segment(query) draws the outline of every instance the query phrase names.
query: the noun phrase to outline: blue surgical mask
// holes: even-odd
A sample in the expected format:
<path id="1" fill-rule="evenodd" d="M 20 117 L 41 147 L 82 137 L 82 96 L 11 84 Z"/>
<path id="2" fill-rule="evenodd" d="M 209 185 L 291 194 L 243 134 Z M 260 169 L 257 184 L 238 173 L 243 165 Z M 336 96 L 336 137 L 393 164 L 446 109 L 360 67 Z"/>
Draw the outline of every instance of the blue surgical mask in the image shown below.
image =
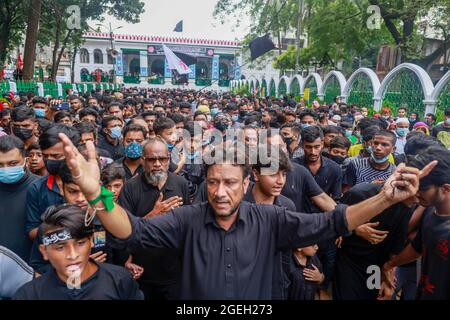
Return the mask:
<path id="1" fill-rule="evenodd" d="M 232 121 L 235 122 L 239 120 L 239 115 L 232 115 Z"/>
<path id="2" fill-rule="evenodd" d="M 45 116 L 45 109 L 35 108 L 34 110 L 36 117 L 40 118 L 44 118 Z"/>
<path id="3" fill-rule="evenodd" d="M 399 137 L 405 137 L 408 133 L 409 132 L 409 128 L 398 128 L 397 127 L 396 132 Z"/>
<path id="4" fill-rule="evenodd" d="M 111 137 L 115 139 L 119 139 L 122 135 L 122 128 L 117 126 L 115 127 L 114 127 L 110 129 L 111 133 Z"/>
<path id="5" fill-rule="evenodd" d="M 171 144 L 167 143 L 167 146 L 170 153 L 173 149 L 175 145 L 173 144 Z"/>
<path id="6" fill-rule="evenodd" d="M 307 124 L 303 124 L 302 122 L 301 126 L 304 130 L 305 129 L 309 127 L 311 127 L 311 125 L 306 123 Z"/>
<path id="7" fill-rule="evenodd" d="M 9 184 L 13 184 L 19 181 L 23 177 L 25 173 L 24 166 L 14 166 L 16 167 L 12 167 L 2 168 L 0 170 L 0 183 Z"/>
<path id="8" fill-rule="evenodd" d="M 125 148 L 124 152 L 126 157 L 132 159 L 137 159 L 141 157 L 142 157 L 143 149 L 142 145 L 136 142 L 133 142 L 128 145 Z"/>
<path id="9" fill-rule="evenodd" d="M 388 161 L 389 157 L 389 154 L 382 158 L 376 158 L 373 152 L 372 147 L 370 153 L 370 154 L 373 161 L 378 164 L 381 164 L 387 161 Z"/>
<path id="10" fill-rule="evenodd" d="M 349 138 L 350 137 L 351 137 L 353 132 L 351 131 L 353 130 L 345 130 L 345 137 Z"/>

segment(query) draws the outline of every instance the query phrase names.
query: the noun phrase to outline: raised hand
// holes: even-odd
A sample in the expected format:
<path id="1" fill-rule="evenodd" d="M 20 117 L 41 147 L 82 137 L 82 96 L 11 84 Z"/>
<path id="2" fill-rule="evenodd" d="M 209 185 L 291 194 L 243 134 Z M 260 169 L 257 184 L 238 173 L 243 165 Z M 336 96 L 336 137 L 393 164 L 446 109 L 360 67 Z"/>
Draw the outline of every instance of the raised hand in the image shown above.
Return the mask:
<path id="1" fill-rule="evenodd" d="M 172 197 L 165 200 L 161 200 L 163 199 L 163 195 L 161 192 L 158 200 L 157 200 L 153 209 L 150 213 L 145 216 L 145 218 L 149 218 L 159 214 L 165 213 L 175 208 L 177 208 L 183 205 L 183 202 L 181 197 L 177 196 Z"/>
<path id="2" fill-rule="evenodd" d="M 88 160 L 81 154 L 66 135 L 60 132 L 59 136 L 64 146 L 64 152 L 67 164 L 71 172 L 73 179 L 88 200 L 94 200 L 101 193 L 100 182 L 100 169 L 97 160 L 95 147 L 92 141 L 87 141 L 86 146 Z"/>
<path id="3" fill-rule="evenodd" d="M 418 168 L 406 167 L 403 163 L 398 166 L 395 171 L 391 176 L 385 183 L 383 188 L 384 192 L 388 199 L 394 203 L 397 203 L 415 196 L 419 188 L 419 179 L 424 177 L 428 175 L 431 171 L 437 164 L 437 161 L 433 161 L 430 163 L 421 170 L 417 169 Z"/>

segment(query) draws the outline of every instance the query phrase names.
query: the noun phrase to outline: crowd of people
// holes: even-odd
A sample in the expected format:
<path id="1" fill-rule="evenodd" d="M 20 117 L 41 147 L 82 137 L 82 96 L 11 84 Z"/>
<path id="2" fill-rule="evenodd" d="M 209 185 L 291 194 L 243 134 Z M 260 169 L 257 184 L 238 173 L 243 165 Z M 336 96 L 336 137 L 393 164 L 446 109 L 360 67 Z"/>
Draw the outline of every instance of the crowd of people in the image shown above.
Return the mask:
<path id="1" fill-rule="evenodd" d="M 444 122 L 438 123 L 434 114 L 421 115 L 404 107 L 393 110 L 387 107 L 377 113 L 363 106 L 347 105 L 337 97 L 332 105 L 315 101 L 309 106 L 290 97 L 279 98 L 177 89 L 152 89 L 124 88 L 120 91 L 93 91 L 87 94 L 68 92 L 67 98 L 40 97 L 30 93 L 6 94 L 0 108 L 0 299 L 122 299 L 171 300 L 188 299 L 374 300 L 381 299 L 450 299 L 450 107 L 446 108 Z"/>

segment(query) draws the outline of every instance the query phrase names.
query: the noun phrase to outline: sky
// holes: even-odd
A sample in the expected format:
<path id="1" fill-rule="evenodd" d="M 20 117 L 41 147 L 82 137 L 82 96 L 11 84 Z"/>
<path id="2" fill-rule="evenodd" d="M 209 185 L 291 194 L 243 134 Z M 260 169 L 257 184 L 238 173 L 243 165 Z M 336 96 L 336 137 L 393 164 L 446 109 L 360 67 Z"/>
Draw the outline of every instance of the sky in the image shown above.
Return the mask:
<path id="1" fill-rule="evenodd" d="M 217 40 L 242 40 L 245 34 L 249 24 L 248 20 L 243 22 L 239 28 L 235 28 L 231 20 L 224 24 L 214 18 L 213 13 L 217 0 L 142 0 L 145 4 L 145 11 L 141 16 L 141 22 L 137 24 L 126 23 L 126 21 L 119 21 L 111 17 L 106 17 L 105 23 L 112 23 L 113 29 L 119 26 L 124 26 L 114 33 L 123 34 L 148 35 L 169 36 L 210 39 Z M 182 33 L 172 32 L 176 25 L 182 19 L 184 24 L 184 29 Z M 106 33 L 106 27 L 101 30 Z"/>

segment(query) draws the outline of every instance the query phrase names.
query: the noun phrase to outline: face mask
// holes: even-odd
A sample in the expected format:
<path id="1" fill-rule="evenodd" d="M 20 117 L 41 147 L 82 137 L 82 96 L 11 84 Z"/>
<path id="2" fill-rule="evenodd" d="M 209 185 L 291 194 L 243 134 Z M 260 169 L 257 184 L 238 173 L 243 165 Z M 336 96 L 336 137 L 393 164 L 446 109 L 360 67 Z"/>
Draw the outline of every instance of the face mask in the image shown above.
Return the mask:
<path id="1" fill-rule="evenodd" d="M 210 122 L 212 118 L 211 115 L 206 115 L 207 122 Z"/>
<path id="2" fill-rule="evenodd" d="M 111 128 L 110 131 L 111 131 L 110 136 L 114 139 L 118 139 L 120 138 L 122 134 L 122 130 L 121 127 L 116 127 L 118 126 Z"/>
<path id="3" fill-rule="evenodd" d="M 65 163 L 65 160 L 44 160 L 45 166 L 47 170 L 50 175 L 58 175 L 60 171 L 60 170 Z"/>
<path id="4" fill-rule="evenodd" d="M 408 134 L 409 130 L 408 128 L 398 128 L 396 129 L 396 133 L 397 133 L 399 137 L 404 137 Z"/>
<path id="5" fill-rule="evenodd" d="M 234 122 L 238 121 L 239 117 L 238 115 L 232 115 L 232 121 Z"/>
<path id="6" fill-rule="evenodd" d="M 239 116 L 242 118 L 246 117 L 248 113 L 248 111 L 243 110 L 239 112 Z"/>
<path id="7" fill-rule="evenodd" d="M 132 159 L 137 159 L 141 157 L 143 152 L 143 148 L 142 145 L 136 142 L 132 142 L 132 143 L 126 146 L 124 152 L 126 157 Z"/>
<path id="8" fill-rule="evenodd" d="M 218 112 L 219 114 L 219 109 L 217 108 L 212 108 L 210 111 L 212 117 L 214 117 Z"/>
<path id="9" fill-rule="evenodd" d="M 172 151 L 175 145 L 173 144 L 166 143 L 167 146 L 170 153 Z"/>
<path id="10" fill-rule="evenodd" d="M 16 167 L 1 168 L 0 171 L 0 182 L 6 184 L 13 184 L 19 181 L 23 177 L 25 173 L 24 168 L 24 166 L 14 166 Z"/>
<path id="11" fill-rule="evenodd" d="M 309 127 L 311 127 L 311 125 L 309 124 L 301 124 L 301 126 L 304 130 L 305 129 Z"/>
<path id="12" fill-rule="evenodd" d="M 349 138 L 350 137 L 351 137 L 353 132 L 351 131 L 353 130 L 345 130 L 345 137 Z"/>
<path id="13" fill-rule="evenodd" d="M 127 119 L 124 119 L 125 124 L 127 124 L 132 120 L 129 118 L 125 118 Z"/>
<path id="14" fill-rule="evenodd" d="M 20 139 L 20 140 L 25 141 L 29 139 L 33 136 L 33 130 L 30 129 L 14 128 L 12 130 L 15 136 Z"/>
<path id="15" fill-rule="evenodd" d="M 387 120 L 387 118 L 388 120 L 390 116 L 388 115 L 383 115 L 382 117 Z"/>
<path id="16" fill-rule="evenodd" d="M 449 125 L 450 125 L 450 118 L 447 118 L 445 121 L 446 124 Z"/>
<path id="17" fill-rule="evenodd" d="M 218 122 L 214 123 L 214 127 L 218 130 L 222 132 L 223 132 L 228 129 L 228 124 L 225 122 L 223 121 Z"/>
<path id="18" fill-rule="evenodd" d="M 290 146 L 292 144 L 293 140 L 293 138 L 291 137 L 287 137 L 283 138 L 283 139 L 287 146 Z"/>
<path id="19" fill-rule="evenodd" d="M 333 155 L 328 155 L 328 158 L 334 161 L 339 164 L 342 164 L 345 160 L 346 158 L 341 156 Z"/>
<path id="20" fill-rule="evenodd" d="M 416 119 L 410 118 L 409 119 L 410 124 L 411 123 L 415 123 L 416 121 Z"/>
<path id="21" fill-rule="evenodd" d="M 382 158 L 376 158 L 373 152 L 372 147 L 370 150 L 370 154 L 373 161 L 378 164 L 381 164 L 387 161 L 388 161 L 389 157 L 389 154 Z"/>
<path id="22" fill-rule="evenodd" d="M 44 118 L 45 116 L 45 111 L 46 110 L 37 108 L 35 109 L 34 110 L 36 117 L 40 118 Z"/>

